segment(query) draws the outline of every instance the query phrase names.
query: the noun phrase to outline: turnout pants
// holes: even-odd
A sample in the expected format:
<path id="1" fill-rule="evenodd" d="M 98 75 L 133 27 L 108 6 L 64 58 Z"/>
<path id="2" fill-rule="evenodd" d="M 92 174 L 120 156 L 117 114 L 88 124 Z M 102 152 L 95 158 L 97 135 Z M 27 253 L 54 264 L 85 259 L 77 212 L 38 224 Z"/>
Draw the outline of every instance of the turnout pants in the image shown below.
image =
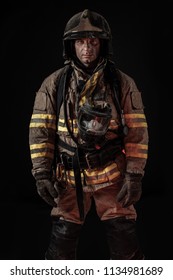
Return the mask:
<path id="1" fill-rule="evenodd" d="M 120 187 L 113 185 L 91 192 L 84 192 L 84 200 L 85 218 L 91 206 L 91 199 L 94 199 L 97 213 L 101 221 L 106 234 L 107 242 L 110 254 L 110 259 L 122 260 L 139 259 L 145 259 L 140 248 L 136 231 L 136 211 L 134 207 L 130 206 L 123 209 L 120 203 L 116 202 L 116 197 Z M 66 259 L 71 260 L 76 259 L 77 247 L 80 234 L 84 221 L 81 222 L 77 205 L 75 188 L 70 187 L 60 194 L 57 200 L 58 206 L 52 209 L 51 216 L 52 214 L 52 228 L 50 238 L 50 242 L 45 257 L 52 260 L 57 259 L 65 260 Z"/>

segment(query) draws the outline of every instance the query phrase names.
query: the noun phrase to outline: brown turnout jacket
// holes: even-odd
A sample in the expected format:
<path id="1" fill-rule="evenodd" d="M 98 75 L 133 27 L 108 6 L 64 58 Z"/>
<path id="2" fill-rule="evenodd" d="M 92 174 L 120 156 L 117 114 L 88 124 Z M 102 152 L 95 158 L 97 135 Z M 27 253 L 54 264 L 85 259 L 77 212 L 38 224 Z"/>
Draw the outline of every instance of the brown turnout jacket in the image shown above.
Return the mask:
<path id="1" fill-rule="evenodd" d="M 63 147 L 57 145 L 56 137 L 57 133 L 63 141 L 74 147 L 77 145 L 70 136 L 68 132 L 64 118 L 64 109 L 62 104 L 58 120 L 56 111 L 57 101 L 57 90 L 56 85 L 57 79 L 62 69 L 59 69 L 46 78 L 43 82 L 40 88 L 36 93 L 30 124 L 29 140 L 31 157 L 33 167 L 31 172 L 36 179 L 51 177 L 54 162 L 55 150 L 57 150 L 59 154 L 65 151 L 69 154 L 74 154 Z M 121 107 L 124 113 L 125 122 L 128 128 L 128 133 L 123 139 L 124 162 L 123 167 L 123 172 L 138 173 L 144 175 L 144 171 L 147 159 L 148 151 L 148 132 L 146 119 L 141 94 L 132 78 L 117 68 L 118 77 L 121 89 Z M 121 164 L 115 161 L 108 162 L 105 166 L 98 168 L 81 170 L 81 176 L 85 182 L 85 187 L 90 186 L 102 187 L 111 184 L 117 180 L 121 174 Z M 85 84 L 97 71 L 90 75 L 84 72 L 72 63 L 73 70 L 69 79 L 66 99 L 73 112 L 73 116 L 68 112 L 68 117 L 70 128 L 74 135 L 80 139 L 78 131 L 76 116 L 76 102 L 79 102 L 77 97 L 79 93 L 77 88 L 78 82 L 82 80 Z M 109 128 L 106 134 L 106 139 L 119 138 L 118 129 L 120 126 L 121 119 L 115 105 L 112 97 L 113 93 L 109 83 L 105 81 L 103 71 L 97 77 L 97 85 L 94 97 L 97 100 L 99 95 L 102 95 L 110 105 L 112 110 L 112 117 Z M 74 175 L 73 170 L 67 170 L 65 176 L 68 183 L 74 186 Z"/>

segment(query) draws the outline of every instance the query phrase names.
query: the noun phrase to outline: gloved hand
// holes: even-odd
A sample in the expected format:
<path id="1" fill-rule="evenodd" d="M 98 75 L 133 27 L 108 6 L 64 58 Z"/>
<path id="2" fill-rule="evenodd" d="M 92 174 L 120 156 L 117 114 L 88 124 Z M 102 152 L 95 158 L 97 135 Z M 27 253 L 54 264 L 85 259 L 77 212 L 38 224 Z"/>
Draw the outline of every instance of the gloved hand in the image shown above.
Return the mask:
<path id="1" fill-rule="evenodd" d="M 122 187 L 117 196 L 117 201 L 121 203 L 123 207 L 127 207 L 131 205 L 136 203 L 140 198 L 142 193 L 142 175 L 140 174 L 135 174 L 125 173 L 125 175 Z"/>
<path id="2" fill-rule="evenodd" d="M 37 191 L 38 193 L 42 198 L 46 202 L 50 205 L 54 207 L 58 206 L 57 205 L 55 201 L 54 202 L 54 198 L 58 197 L 58 193 L 56 189 L 54 188 L 54 184 L 51 180 L 47 179 L 40 179 L 36 181 Z"/>

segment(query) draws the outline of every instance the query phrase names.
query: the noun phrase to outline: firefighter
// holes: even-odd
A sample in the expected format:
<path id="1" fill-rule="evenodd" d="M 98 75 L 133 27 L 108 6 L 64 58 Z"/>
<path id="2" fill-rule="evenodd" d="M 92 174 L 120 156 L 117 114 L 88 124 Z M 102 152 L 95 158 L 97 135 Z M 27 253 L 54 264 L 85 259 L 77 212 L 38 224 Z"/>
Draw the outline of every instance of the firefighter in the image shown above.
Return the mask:
<path id="1" fill-rule="evenodd" d="M 95 204 L 97 213 L 104 228 L 110 253 L 110 259 L 124 260 L 137 259 L 144 259 L 144 255 L 141 249 L 136 231 L 136 223 L 137 213 L 134 205 L 141 198 L 142 190 L 142 179 L 144 175 L 148 154 L 148 129 L 141 94 L 133 78 L 117 68 L 113 59 L 112 35 L 110 27 L 106 19 L 96 12 L 87 9 L 76 14 L 67 22 L 63 36 L 63 50 L 64 66 L 45 78 L 36 94 L 29 129 L 29 140 L 32 165 L 32 174 L 35 178 L 38 193 L 51 207 L 52 226 L 49 245 L 45 254 L 45 259 L 77 259 L 77 246 L 81 230 L 91 206 L 92 199 Z"/>

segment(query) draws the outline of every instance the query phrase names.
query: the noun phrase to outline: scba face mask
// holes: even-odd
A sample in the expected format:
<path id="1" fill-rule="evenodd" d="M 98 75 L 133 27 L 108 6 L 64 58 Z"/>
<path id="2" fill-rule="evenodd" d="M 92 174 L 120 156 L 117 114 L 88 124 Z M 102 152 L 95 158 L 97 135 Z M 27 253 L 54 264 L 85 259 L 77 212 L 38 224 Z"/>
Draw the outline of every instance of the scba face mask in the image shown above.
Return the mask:
<path id="1" fill-rule="evenodd" d="M 110 104 L 104 103 L 104 106 L 94 106 L 87 104 L 85 104 L 79 108 L 78 115 L 78 125 L 79 131 L 81 138 L 85 141 L 90 141 L 88 142 L 94 141 L 94 144 L 95 143 L 105 136 L 106 133 L 108 129 L 111 117 L 111 109 L 109 105 Z"/>

